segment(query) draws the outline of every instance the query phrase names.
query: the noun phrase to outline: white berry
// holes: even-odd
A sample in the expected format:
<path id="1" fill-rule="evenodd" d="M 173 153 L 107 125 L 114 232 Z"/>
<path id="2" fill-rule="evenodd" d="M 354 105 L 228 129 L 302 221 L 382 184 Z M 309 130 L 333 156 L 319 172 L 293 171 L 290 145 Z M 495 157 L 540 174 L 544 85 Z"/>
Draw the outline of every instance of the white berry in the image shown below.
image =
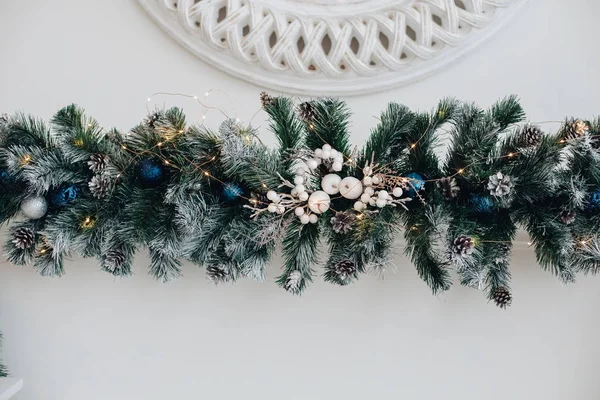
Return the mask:
<path id="1" fill-rule="evenodd" d="M 303 184 L 299 184 L 295 186 L 295 188 L 298 194 L 299 194 L 306 191 L 306 189 L 304 185 Z"/>
<path id="2" fill-rule="evenodd" d="M 401 197 L 403 195 L 403 191 L 402 188 L 398 187 L 395 187 L 392 192 L 394 197 Z"/>
<path id="3" fill-rule="evenodd" d="M 364 193 L 365 193 L 371 196 L 374 194 L 374 189 L 371 187 L 367 187 L 364 189 Z"/>
<path id="4" fill-rule="evenodd" d="M 294 187 L 291 191 L 291 195 L 297 195 L 297 191 Z"/>
<path id="5" fill-rule="evenodd" d="M 307 162 L 307 166 L 312 170 L 316 169 L 318 167 L 319 163 L 316 159 L 309 159 Z"/>
<path id="6" fill-rule="evenodd" d="M 337 150 L 333 149 L 331 149 L 330 152 L 330 157 L 335 159 L 338 155 L 339 154 Z"/>
<path id="7" fill-rule="evenodd" d="M 371 186 L 373 183 L 373 181 L 371 177 L 367 176 L 368 177 L 363 178 L 363 184 L 366 186 Z"/>
<path id="8" fill-rule="evenodd" d="M 318 221 L 318 216 L 315 214 L 311 214 L 309 217 L 309 222 L 313 224 L 317 223 Z"/>
<path id="9" fill-rule="evenodd" d="M 366 208 L 366 204 L 365 203 L 361 201 L 358 201 L 354 203 L 354 209 L 357 211 L 362 211 Z"/>
<path id="10" fill-rule="evenodd" d="M 322 149 L 315 149 L 314 152 L 315 157 L 320 158 L 322 158 Z"/>
<path id="11" fill-rule="evenodd" d="M 285 207 L 282 205 L 278 205 L 277 208 L 276 212 L 279 214 L 283 214 L 285 211 Z"/>
<path id="12" fill-rule="evenodd" d="M 267 193 L 267 198 L 272 201 L 279 196 L 277 194 L 275 191 L 271 190 L 270 189 Z"/>
<path id="13" fill-rule="evenodd" d="M 368 203 L 371 198 L 371 196 L 369 194 L 365 193 L 363 193 L 360 198 L 360 200 L 364 203 Z"/>
<path id="14" fill-rule="evenodd" d="M 376 205 L 376 200 L 373 198 L 372 197 L 369 201 L 369 205 L 374 206 Z"/>
<path id="15" fill-rule="evenodd" d="M 302 224 L 308 224 L 310 222 L 310 218 L 309 215 L 305 214 L 303 214 L 299 219 Z"/>
<path id="16" fill-rule="evenodd" d="M 298 175 L 294 177 L 294 182 L 296 185 L 303 184 L 304 182 L 304 178 L 302 176 Z"/>
<path id="17" fill-rule="evenodd" d="M 333 171 L 337 172 L 341 171 L 343 167 L 343 163 L 341 162 L 335 161 L 332 165 L 332 167 Z"/>
<path id="18" fill-rule="evenodd" d="M 377 207 L 382 208 L 386 206 L 387 204 L 387 200 L 379 198 L 376 202 Z"/>
<path id="19" fill-rule="evenodd" d="M 380 199 L 387 200 L 389 196 L 389 194 L 386 190 L 382 190 L 378 192 L 378 196 Z"/>
<path id="20" fill-rule="evenodd" d="M 309 196 L 310 195 L 306 192 L 302 192 L 298 194 L 298 196 L 299 200 L 304 201 L 308 200 Z"/>
<path id="21" fill-rule="evenodd" d="M 303 176 L 307 171 L 305 167 L 301 166 L 296 169 L 296 175 L 298 175 Z"/>
<path id="22" fill-rule="evenodd" d="M 378 185 L 380 182 L 380 178 L 378 176 L 374 176 L 372 179 L 372 181 L 374 185 Z"/>
<path id="23" fill-rule="evenodd" d="M 278 195 L 271 201 L 274 203 L 279 203 L 281 201 L 281 197 Z"/>
<path id="24" fill-rule="evenodd" d="M 340 189 L 340 184 L 342 180 L 340 176 L 336 174 L 328 174 L 323 177 L 321 182 L 321 186 L 324 192 L 330 195 L 338 194 Z"/>
<path id="25" fill-rule="evenodd" d="M 322 154 L 321 158 L 326 159 L 330 159 L 331 157 L 331 151 L 329 150 L 322 150 Z"/>
<path id="26" fill-rule="evenodd" d="M 322 150 L 325 151 L 331 151 L 332 147 L 328 144 L 325 144 L 322 146 Z"/>
<path id="27" fill-rule="evenodd" d="M 305 211 L 303 207 L 297 207 L 295 210 L 295 214 L 300 217 L 305 214 Z"/>
<path id="28" fill-rule="evenodd" d="M 268 205 L 267 210 L 272 213 L 273 213 L 277 212 L 277 208 L 278 208 L 276 204 L 272 203 Z"/>
<path id="29" fill-rule="evenodd" d="M 335 162 L 338 162 L 343 164 L 344 163 L 344 159 L 343 154 L 339 153 L 338 154 L 335 158 Z"/>

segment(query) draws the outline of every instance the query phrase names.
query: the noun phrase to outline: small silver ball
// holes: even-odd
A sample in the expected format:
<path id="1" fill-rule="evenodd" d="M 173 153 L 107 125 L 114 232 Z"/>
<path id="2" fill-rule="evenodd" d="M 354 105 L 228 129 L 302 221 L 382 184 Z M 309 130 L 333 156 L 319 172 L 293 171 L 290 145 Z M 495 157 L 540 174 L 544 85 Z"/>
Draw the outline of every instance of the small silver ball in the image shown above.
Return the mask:
<path id="1" fill-rule="evenodd" d="M 39 219 L 43 217 L 46 213 L 48 208 L 48 204 L 44 196 L 34 196 L 29 197 L 22 201 L 21 206 L 21 210 L 25 217 L 29 219 Z"/>

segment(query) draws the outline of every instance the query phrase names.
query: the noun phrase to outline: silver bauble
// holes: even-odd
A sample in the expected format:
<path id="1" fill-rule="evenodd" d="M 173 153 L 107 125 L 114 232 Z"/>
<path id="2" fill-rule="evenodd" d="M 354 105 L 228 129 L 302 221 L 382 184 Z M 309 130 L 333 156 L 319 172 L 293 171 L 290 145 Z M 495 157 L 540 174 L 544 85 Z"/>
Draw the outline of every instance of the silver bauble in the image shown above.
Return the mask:
<path id="1" fill-rule="evenodd" d="M 21 206 L 21 212 L 29 219 L 38 219 L 43 217 L 46 213 L 48 208 L 48 204 L 45 197 L 41 196 L 34 196 L 29 197 L 22 201 Z"/>

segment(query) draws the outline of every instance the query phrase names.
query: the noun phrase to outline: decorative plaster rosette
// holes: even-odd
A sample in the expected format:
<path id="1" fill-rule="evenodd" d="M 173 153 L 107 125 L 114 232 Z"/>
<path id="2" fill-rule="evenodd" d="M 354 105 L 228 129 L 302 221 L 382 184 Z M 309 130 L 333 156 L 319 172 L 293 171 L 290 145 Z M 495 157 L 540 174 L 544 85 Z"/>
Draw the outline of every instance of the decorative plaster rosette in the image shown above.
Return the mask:
<path id="1" fill-rule="evenodd" d="M 357 94 L 377 91 L 410 82 L 431 73 L 464 54 L 500 28 L 527 0 L 138 0 L 154 19 L 172 36 L 192 52 L 222 70 L 254 83 L 279 90 L 307 94 Z"/>

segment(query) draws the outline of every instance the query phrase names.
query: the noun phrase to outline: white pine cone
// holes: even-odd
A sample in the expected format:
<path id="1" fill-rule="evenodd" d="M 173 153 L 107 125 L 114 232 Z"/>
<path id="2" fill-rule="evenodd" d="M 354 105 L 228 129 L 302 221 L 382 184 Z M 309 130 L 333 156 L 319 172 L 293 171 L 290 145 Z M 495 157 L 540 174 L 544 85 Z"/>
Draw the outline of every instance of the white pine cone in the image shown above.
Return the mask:
<path id="1" fill-rule="evenodd" d="M 92 172 L 97 173 L 104 171 L 106 169 L 109 160 L 107 155 L 98 153 L 100 154 L 94 154 L 90 156 L 90 159 L 87 164 Z"/>
<path id="2" fill-rule="evenodd" d="M 459 192 L 460 192 L 460 188 L 457 183 L 455 177 L 444 177 L 437 181 L 437 186 L 442 192 L 443 196 L 447 199 L 452 199 L 457 197 Z"/>
<path id="3" fill-rule="evenodd" d="M 104 267 L 108 270 L 112 272 L 119 270 L 126 260 L 126 256 L 122 251 L 118 250 L 110 250 L 104 258 Z"/>
<path id="4" fill-rule="evenodd" d="M 504 175 L 500 172 L 490 176 L 487 187 L 490 192 L 490 194 L 495 196 L 500 197 L 507 195 L 511 192 L 512 186 L 511 180 L 509 176 Z"/>
<path id="5" fill-rule="evenodd" d="M 99 199 L 105 197 L 108 193 L 111 186 L 111 180 L 108 176 L 102 175 L 94 175 L 88 184 L 90 191 L 94 197 Z"/>
<path id="6" fill-rule="evenodd" d="M 453 242 L 452 250 L 455 254 L 460 255 L 467 255 L 472 253 L 474 249 L 474 244 L 473 238 L 465 235 L 459 235 Z"/>
<path id="7" fill-rule="evenodd" d="M 32 247 L 35 243 L 35 233 L 30 228 L 22 227 L 16 229 L 13 234 L 14 240 L 13 238 L 12 242 L 15 246 L 15 247 L 23 250 Z"/>

